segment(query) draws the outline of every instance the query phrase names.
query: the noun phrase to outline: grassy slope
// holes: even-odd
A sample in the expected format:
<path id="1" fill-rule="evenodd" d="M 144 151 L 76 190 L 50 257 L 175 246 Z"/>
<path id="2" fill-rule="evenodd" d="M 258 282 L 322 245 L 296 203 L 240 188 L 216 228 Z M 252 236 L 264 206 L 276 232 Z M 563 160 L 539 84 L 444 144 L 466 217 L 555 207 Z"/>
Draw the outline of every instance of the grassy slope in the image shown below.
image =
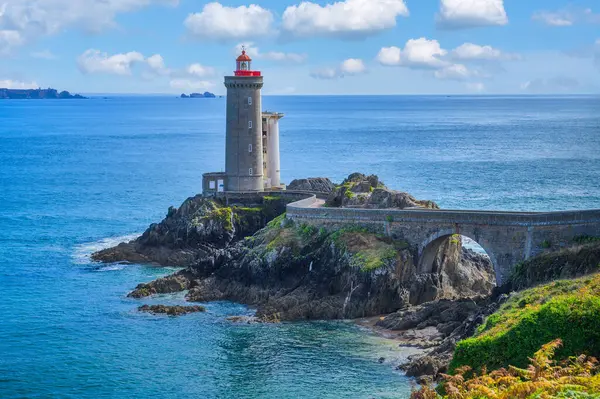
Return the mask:
<path id="1" fill-rule="evenodd" d="M 572 280 L 562 280 L 522 291 L 514 295 L 480 327 L 475 337 L 459 342 L 451 366 L 451 371 L 466 364 L 478 371 L 484 365 L 491 369 L 510 366 L 523 367 L 527 365 L 531 356 L 543 345 L 557 338 L 562 339 L 564 345 L 557 353 L 557 360 L 582 354 L 600 357 L 600 274 Z"/>

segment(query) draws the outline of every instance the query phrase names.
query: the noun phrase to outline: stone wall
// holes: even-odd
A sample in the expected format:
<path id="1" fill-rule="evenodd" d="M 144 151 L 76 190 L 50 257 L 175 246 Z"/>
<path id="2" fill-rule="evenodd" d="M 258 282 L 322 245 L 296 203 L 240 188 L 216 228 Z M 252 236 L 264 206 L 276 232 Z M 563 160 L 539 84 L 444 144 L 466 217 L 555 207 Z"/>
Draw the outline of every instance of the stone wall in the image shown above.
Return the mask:
<path id="1" fill-rule="evenodd" d="M 498 286 L 506 281 L 514 265 L 541 253 L 572 245 L 575 237 L 583 235 L 600 236 L 600 210 L 555 212 L 545 213 L 445 210 L 405 210 L 387 209 L 383 210 L 336 208 L 312 208 L 317 198 L 311 197 L 287 206 L 287 217 L 300 222 L 337 229 L 354 225 L 409 242 L 412 246 L 421 272 L 426 273 L 434 259 L 441 244 L 449 237 L 455 234 L 464 235 L 474 240 L 484 248 L 494 264 Z"/>

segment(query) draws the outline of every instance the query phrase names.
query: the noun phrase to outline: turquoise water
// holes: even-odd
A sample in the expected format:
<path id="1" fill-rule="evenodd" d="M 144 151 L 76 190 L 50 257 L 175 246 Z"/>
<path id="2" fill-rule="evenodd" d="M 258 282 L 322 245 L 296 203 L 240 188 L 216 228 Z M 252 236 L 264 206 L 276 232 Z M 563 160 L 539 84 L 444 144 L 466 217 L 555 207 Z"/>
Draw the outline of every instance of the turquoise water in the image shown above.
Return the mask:
<path id="1" fill-rule="evenodd" d="M 232 303 L 211 303 L 207 313 L 176 318 L 156 317 L 135 312 L 142 302 L 126 299 L 126 293 L 140 283 L 173 271 L 138 265 L 100 265 L 89 263 L 90 252 L 113 244 L 163 218 L 169 205 L 177 205 L 200 190 L 202 172 L 221 170 L 224 156 L 224 100 L 187 100 L 145 97 L 98 99 L 82 101 L 0 101 L 0 287 L 3 299 L 0 303 L 0 398 L 133 398 L 149 396 L 164 398 L 194 397 L 211 398 L 407 398 L 411 383 L 392 368 L 406 353 L 346 322 L 295 323 L 276 325 L 233 325 L 224 319 L 229 315 L 251 314 L 251 309 Z M 282 170 L 284 180 L 309 176 L 329 176 L 337 180 L 355 170 L 378 174 L 390 186 L 439 203 L 444 207 L 467 209 L 546 210 L 600 208 L 600 98 L 585 97 L 563 98 L 506 97 L 265 97 L 264 108 L 288 114 L 281 124 Z M 168 296 L 147 302 L 182 303 L 182 296 Z"/>

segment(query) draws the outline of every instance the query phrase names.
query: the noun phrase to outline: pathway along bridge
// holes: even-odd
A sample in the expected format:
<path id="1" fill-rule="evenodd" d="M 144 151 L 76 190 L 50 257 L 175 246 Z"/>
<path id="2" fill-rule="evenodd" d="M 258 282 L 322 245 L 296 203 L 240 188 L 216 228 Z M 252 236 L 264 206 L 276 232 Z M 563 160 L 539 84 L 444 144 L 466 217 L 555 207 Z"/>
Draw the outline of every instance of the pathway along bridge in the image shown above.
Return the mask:
<path id="1" fill-rule="evenodd" d="M 418 258 L 419 273 L 431 273 L 435 257 L 442 243 L 450 236 L 458 234 L 471 238 L 483 247 L 492 260 L 496 274 L 497 284 L 502 285 L 508 278 L 514 265 L 541 253 L 572 245 L 577 236 L 600 236 L 600 210 L 552 212 L 546 213 L 448 210 L 407 210 L 383 209 L 325 208 L 319 206 L 323 203 L 315 196 L 287 205 L 287 217 L 302 223 L 339 228 L 350 225 L 362 226 L 394 238 L 405 240 L 413 247 Z"/>

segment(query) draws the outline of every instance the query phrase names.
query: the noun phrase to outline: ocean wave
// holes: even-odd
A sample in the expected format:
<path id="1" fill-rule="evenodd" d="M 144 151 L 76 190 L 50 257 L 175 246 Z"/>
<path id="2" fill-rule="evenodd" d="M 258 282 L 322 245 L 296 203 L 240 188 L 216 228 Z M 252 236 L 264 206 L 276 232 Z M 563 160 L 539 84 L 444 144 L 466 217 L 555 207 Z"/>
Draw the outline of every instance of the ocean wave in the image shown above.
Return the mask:
<path id="1" fill-rule="evenodd" d="M 142 234 L 133 234 L 117 237 L 104 238 L 98 241 L 76 245 L 72 257 L 73 263 L 79 265 L 91 264 L 91 255 L 95 252 L 115 246 L 123 242 L 128 242 L 134 240 Z M 120 265 L 111 265 L 100 269 L 114 268 L 110 270 L 120 270 L 123 268 L 114 269 Z M 98 270 L 101 271 L 110 271 L 108 270 Z"/>
<path id="2" fill-rule="evenodd" d="M 112 264 L 114 265 L 110 265 L 98 268 L 94 270 L 98 272 L 103 272 L 118 271 L 122 270 L 126 267 L 125 266 L 124 264 Z"/>

